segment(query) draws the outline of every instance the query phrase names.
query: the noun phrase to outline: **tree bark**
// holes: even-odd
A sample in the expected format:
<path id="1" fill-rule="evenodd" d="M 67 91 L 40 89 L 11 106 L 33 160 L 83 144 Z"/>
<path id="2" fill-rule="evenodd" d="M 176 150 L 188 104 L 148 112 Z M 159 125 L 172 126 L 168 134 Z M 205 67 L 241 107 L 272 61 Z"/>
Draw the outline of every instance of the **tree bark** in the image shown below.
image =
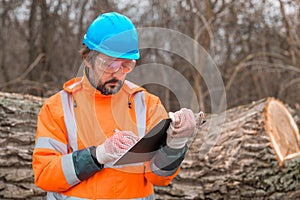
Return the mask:
<path id="1" fill-rule="evenodd" d="M 269 98 L 247 105 L 234 108 L 226 111 L 226 117 L 224 122 L 210 128 L 211 122 L 215 121 L 220 122 L 219 118 L 224 115 L 208 115 L 206 125 L 197 128 L 195 136 L 189 143 L 189 149 L 183 162 L 181 171 L 168 187 L 155 187 L 156 199 L 295 199 L 300 198 L 299 167 L 299 157 L 297 152 L 298 140 L 299 132 L 288 131 L 286 137 L 296 137 L 297 142 L 288 143 L 291 147 L 284 148 L 280 147 L 280 151 L 285 159 L 280 159 L 268 132 L 278 130 L 277 137 L 282 137 L 281 132 L 288 129 L 293 121 L 280 120 L 280 128 L 269 130 L 273 125 L 269 123 L 276 116 L 277 108 L 274 116 L 270 110 L 274 109 L 279 101 Z M 33 150 L 37 115 L 43 102 L 42 98 L 0 92 L 0 199 L 45 199 L 45 192 L 35 186 L 33 182 L 33 175 L 31 163 L 31 157 Z M 220 126 L 217 136 L 211 134 Z M 281 138 L 277 144 L 285 144 Z M 278 119 L 283 119 L 282 112 Z M 202 147 L 212 147 L 207 149 Z"/>
<path id="2" fill-rule="evenodd" d="M 23 96 L 18 94 L 0 93 L 0 199 L 44 199 L 45 193 L 34 185 L 31 161 L 34 144 L 37 114 L 41 106 L 43 101 L 42 99 L 30 96 Z"/>
<path id="3" fill-rule="evenodd" d="M 258 101 L 251 104 L 237 107 L 226 111 L 226 118 L 224 124 L 217 124 L 217 126 L 209 127 L 211 121 L 223 121 L 218 119 L 221 115 L 208 117 L 206 125 L 198 129 L 195 138 L 191 143 L 185 159 L 182 164 L 181 172 L 172 182 L 170 186 L 166 187 L 156 187 L 157 199 L 254 199 L 300 199 L 300 185 L 299 181 L 300 177 L 299 168 L 300 170 L 299 156 L 293 157 L 289 159 L 277 160 L 277 152 L 271 147 L 275 145 L 270 140 L 269 133 L 266 132 L 266 122 L 271 121 L 271 116 L 275 117 L 271 111 L 274 109 L 273 103 L 275 102 L 275 106 L 284 105 L 275 99 L 269 98 Z M 292 118 L 291 122 L 285 121 L 275 130 L 288 130 L 295 122 Z M 213 136 L 210 132 L 219 127 L 220 130 L 217 137 Z M 293 130 L 286 135 L 286 137 L 294 138 Z M 212 147 L 210 150 L 203 151 L 205 146 Z M 281 119 L 284 114 L 281 112 L 277 119 Z M 295 143 L 296 147 L 300 145 L 299 140 Z M 279 140 L 277 144 L 285 144 Z M 293 145 L 290 149 L 297 149 Z M 299 132 L 296 127 L 298 138 Z M 268 119 L 264 116 L 269 115 Z M 288 154 L 284 156 L 288 158 Z"/>

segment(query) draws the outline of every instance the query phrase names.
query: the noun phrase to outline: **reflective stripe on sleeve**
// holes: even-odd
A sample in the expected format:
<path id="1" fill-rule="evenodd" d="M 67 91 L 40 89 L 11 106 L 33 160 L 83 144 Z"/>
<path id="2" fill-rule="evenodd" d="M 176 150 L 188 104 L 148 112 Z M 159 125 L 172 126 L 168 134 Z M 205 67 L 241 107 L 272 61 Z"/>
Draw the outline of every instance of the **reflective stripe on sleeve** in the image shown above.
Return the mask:
<path id="1" fill-rule="evenodd" d="M 145 135 L 146 125 L 146 110 L 145 99 L 145 95 L 144 91 L 142 91 L 134 94 L 134 102 L 135 108 L 136 120 L 138 131 L 139 137 L 141 138 Z"/>
<path id="2" fill-rule="evenodd" d="M 59 141 L 49 137 L 39 137 L 36 142 L 35 147 L 35 149 L 40 148 L 44 148 L 54 150 L 60 152 L 62 154 L 67 154 L 67 145 Z"/>
<path id="3" fill-rule="evenodd" d="M 76 129 L 76 122 L 73 108 L 73 104 L 72 97 L 70 94 L 63 90 L 61 90 L 60 93 L 64 115 L 64 120 L 68 134 L 68 139 L 70 146 L 72 149 L 72 151 L 74 151 L 78 150 L 77 138 Z"/>
<path id="4" fill-rule="evenodd" d="M 39 137 L 36 142 L 35 147 L 35 149 L 42 148 L 44 148 L 54 150 L 59 152 L 64 155 L 61 157 L 62 167 L 63 172 L 68 184 L 72 186 L 80 182 L 76 175 L 73 161 L 72 154 L 67 154 L 67 145 L 63 143 L 52 138 L 46 137 Z"/>
<path id="5" fill-rule="evenodd" d="M 66 179 L 66 180 L 70 186 L 73 186 L 79 183 L 80 181 L 76 175 L 76 174 L 73 161 L 72 154 L 69 154 L 62 156 L 61 160 L 62 162 L 62 168 L 64 175 Z"/>

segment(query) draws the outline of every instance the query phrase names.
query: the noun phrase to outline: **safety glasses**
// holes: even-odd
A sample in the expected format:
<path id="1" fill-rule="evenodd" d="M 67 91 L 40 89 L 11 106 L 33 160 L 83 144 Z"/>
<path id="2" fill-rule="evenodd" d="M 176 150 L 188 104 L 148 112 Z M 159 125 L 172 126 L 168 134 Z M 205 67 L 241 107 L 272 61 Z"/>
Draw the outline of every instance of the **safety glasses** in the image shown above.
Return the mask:
<path id="1" fill-rule="evenodd" d="M 122 72 L 123 73 L 127 73 L 131 72 L 134 68 L 136 64 L 136 60 L 120 59 L 114 59 L 102 58 L 98 56 L 97 55 L 95 62 L 96 66 L 99 67 L 100 67 L 100 69 L 107 73 L 113 73 L 118 72 L 121 68 Z"/>

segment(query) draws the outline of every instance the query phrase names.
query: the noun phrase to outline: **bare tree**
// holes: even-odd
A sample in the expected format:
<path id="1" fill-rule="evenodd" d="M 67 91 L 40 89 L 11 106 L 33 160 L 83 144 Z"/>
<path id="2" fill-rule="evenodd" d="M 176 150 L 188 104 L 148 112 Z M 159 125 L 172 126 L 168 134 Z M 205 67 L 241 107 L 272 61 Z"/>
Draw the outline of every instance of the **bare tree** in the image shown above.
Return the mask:
<path id="1" fill-rule="evenodd" d="M 254 100 L 270 96 L 278 97 L 295 107 L 300 100 L 299 89 L 300 41 L 299 0 L 284 1 L 280 0 L 273 1 L 267 0 L 258 2 L 254 0 L 246 1 L 236 1 L 232 0 L 220 1 L 213 0 L 197 1 L 193 0 L 143 1 L 142 5 L 129 1 L 120 2 L 114 1 L 78 1 L 46 0 L 36 1 L 32 0 L 20 1 L 13 1 L 1 0 L 1 47 L 0 65 L 2 82 L 12 81 L 34 61 L 41 52 L 47 56 L 24 78 L 24 84 L 10 85 L 1 90 L 29 93 L 44 96 L 48 96 L 59 89 L 64 82 L 76 74 L 81 63 L 80 56 L 77 51 L 81 48 L 82 37 L 90 21 L 101 13 L 109 11 L 119 11 L 130 17 L 138 27 L 150 26 L 167 28 L 178 31 L 190 37 L 201 45 L 212 57 L 222 74 L 227 95 L 227 101 L 229 107 L 250 102 Z M 191 99 L 191 105 L 198 101 L 201 109 L 209 112 L 211 108 L 209 92 L 206 84 L 200 74 L 195 72 L 192 66 L 185 60 L 169 52 L 151 49 L 143 49 L 139 64 L 154 62 L 171 66 L 189 80 L 197 95 L 196 99 Z M 178 107 L 177 101 L 172 92 L 165 88 L 156 85 L 146 87 L 160 96 L 169 110 L 173 110 Z M 200 69 L 204 64 L 201 56 L 197 56 L 197 48 L 193 52 L 195 61 Z M 15 70 L 9 70 L 13 65 Z M 160 41 L 164 44 L 168 41 Z"/>

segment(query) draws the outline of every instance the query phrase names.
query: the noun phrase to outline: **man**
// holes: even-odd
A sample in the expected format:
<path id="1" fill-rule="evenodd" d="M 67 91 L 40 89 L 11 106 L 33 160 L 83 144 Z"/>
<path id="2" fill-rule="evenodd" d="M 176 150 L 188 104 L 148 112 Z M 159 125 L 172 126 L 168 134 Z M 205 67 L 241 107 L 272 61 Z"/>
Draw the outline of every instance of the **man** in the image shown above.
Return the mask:
<path id="1" fill-rule="evenodd" d="M 33 167 L 35 178 L 35 184 L 47 192 L 47 199 L 116 199 L 120 198 L 133 199 L 154 199 L 154 192 L 153 185 L 166 186 L 179 173 L 179 169 L 187 149 L 186 141 L 192 136 L 196 124 L 192 110 L 184 109 L 168 115 L 158 97 L 149 93 L 144 89 L 126 80 L 126 75 L 134 69 L 137 60 L 140 56 L 138 48 L 138 36 L 135 27 L 128 18 L 120 14 L 112 12 L 100 15 L 91 23 L 83 40 L 85 47 L 81 50 L 84 68 L 84 73 L 83 77 L 73 79 L 65 83 L 63 90 L 46 100 L 39 114 L 35 148 L 33 154 Z M 160 150 L 156 152 L 152 160 L 144 163 L 119 167 L 115 167 L 111 164 L 133 145 L 161 120 L 169 117 L 173 118 L 167 133 L 166 144 L 162 145 Z"/>

